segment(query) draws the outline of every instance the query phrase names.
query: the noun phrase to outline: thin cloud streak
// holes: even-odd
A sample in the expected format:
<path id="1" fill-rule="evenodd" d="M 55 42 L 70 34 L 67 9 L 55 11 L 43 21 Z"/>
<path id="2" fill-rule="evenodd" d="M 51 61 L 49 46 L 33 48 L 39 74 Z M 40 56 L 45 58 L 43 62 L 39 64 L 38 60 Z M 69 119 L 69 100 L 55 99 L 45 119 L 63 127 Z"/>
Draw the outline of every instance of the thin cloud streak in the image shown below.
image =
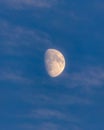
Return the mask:
<path id="1" fill-rule="evenodd" d="M 88 85 L 88 87 L 93 86 L 91 87 L 98 86 L 96 87 L 101 86 L 104 84 L 104 72 L 103 68 L 88 68 L 90 69 L 85 71 L 87 72 L 83 73 L 82 71 L 82 73 L 78 75 L 74 75 L 73 78 L 74 80 L 79 82 L 80 81 L 81 85 L 82 87 L 82 85 L 87 87 Z"/>
<path id="2" fill-rule="evenodd" d="M 64 123 L 64 126 L 62 122 L 62 124 L 60 124 L 57 122 L 58 123 L 47 121 L 43 121 L 42 123 L 37 125 L 38 124 L 25 124 L 18 126 L 21 128 L 27 130 L 35 130 L 33 129 L 42 130 L 70 130 L 68 129 L 73 130 L 82 130 L 82 128 L 77 124 L 69 124 L 71 123 L 67 124 Z"/>
<path id="3" fill-rule="evenodd" d="M 17 72 L 14 72 L 10 71 L 12 72 L 3 71 L 0 76 L 0 81 L 2 81 L 9 82 L 7 81 L 14 83 L 25 84 L 30 85 L 28 84 L 33 84 L 33 80 L 29 79 L 28 77 L 24 77 L 24 76 Z"/>
<path id="4" fill-rule="evenodd" d="M 36 50 L 41 51 L 46 49 L 47 47 L 52 46 L 52 41 L 51 43 L 50 37 L 47 33 L 40 31 L 34 30 L 36 31 L 26 29 L 22 27 L 16 26 L 12 26 L 8 23 L 4 21 L 1 21 L 0 24 L 1 22 L 0 30 L 1 28 L 1 33 L 0 33 L 3 39 L 2 39 L 0 47 L 0 53 L 4 54 L 8 54 L 9 56 L 9 54 L 14 56 L 15 55 L 19 56 L 24 55 L 30 55 L 28 54 L 33 55 L 35 51 Z"/>
<path id="5" fill-rule="evenodd" d="M 46 123 L 44 120 L 44 122 L 38 125 L 37 124 L 33 125 L 35 124 L 24 124 L 19 126 L 20 130 L 22 127 L 22 130 L 35 130 L 33 129 L 40 130 L 59 130 L 59 126 L 61 125 L 57 124 L 47 121 Z"/>
<path id="6" fill-rule="evenodd" d="M 53 124 L 55 125 L 55 122 L 54 121 L 57 121 L 57 124 L 59 127 L 62 127 L 62 125 L 58 124 L 58 122 L 62 121 L 63 122 L 64 120 L 65 124 L 70 124 L 68 123 L 73 124 L 73 123 L 76 124 L 80 124 L 80 119 L 71 114 L 66 114 L 65 110 L 64 112 L 62 112 L 58 110 L 53 110 L 49 108 L 45 108 L 47 109 L 43 108 L 39 109 L 38 107 L 38 109 L 34 109 L 34 110 L 26 114 L 22 115 L 17 115 L 16 118 L 21 119 L 25 119 L 23 118 L 28 119 L 32 119 L 37 120 L 37 121 L 41 119 L 41 122 L 39 126 L 43 125 L 45 123 L 47 124 L 49 121 L 50 123 L 54 122 Z"/>
<path id="7" fill-rule="evenodd" d="M 63 78 L 65 79 L 66 83 L 65 83 L 67 87 L 71 88 L 78 87 L 98 87 L 96 88 L 100 87 L 99 88 L 104 85 L 104 68 L 102 67 L 97 66 L 93 67 L 89 66 L 90 67 L 84 67 L 86 68 L 82 69 L 78 72 L 69 73 L 63 74 Z"/>
<path id="8" fill-rule="evenodd" d="M 1 3 L 8 6 L 13 8 L 16 9 L 25 9 L 26 8 L 27 9 L 29 7 L 45 8 L 49 8 L 57 4 L 58 0 L 37 0 L 39 1 L 35 0 L 17 0 L 19 1 L 15 0 L 5 0 L 1 2 L 0 3 Z"/>

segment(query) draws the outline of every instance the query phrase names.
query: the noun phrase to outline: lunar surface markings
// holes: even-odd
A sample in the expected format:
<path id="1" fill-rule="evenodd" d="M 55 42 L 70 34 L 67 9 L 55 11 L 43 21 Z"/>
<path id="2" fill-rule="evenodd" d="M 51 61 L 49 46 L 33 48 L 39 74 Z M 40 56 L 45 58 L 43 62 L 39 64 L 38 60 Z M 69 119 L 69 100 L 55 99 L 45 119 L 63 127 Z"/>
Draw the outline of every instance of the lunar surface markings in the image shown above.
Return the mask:
<path id="1" fill-rule="evenodd" d="M 45 63 L 46 69 L 48 73 L 51 77 L 55 77 L 60 75 L 63 71 L 65 67 L 65 59 L 62 53 L 59 51 L 55 49 L 48 49 L 45 54 Z"/>

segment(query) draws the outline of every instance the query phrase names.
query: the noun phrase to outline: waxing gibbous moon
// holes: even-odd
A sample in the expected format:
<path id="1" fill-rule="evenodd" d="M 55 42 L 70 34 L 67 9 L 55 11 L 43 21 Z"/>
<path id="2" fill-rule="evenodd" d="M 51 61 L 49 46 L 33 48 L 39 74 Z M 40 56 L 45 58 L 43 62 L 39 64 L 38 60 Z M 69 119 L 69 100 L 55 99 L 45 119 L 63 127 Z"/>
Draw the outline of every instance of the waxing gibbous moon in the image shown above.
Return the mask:
<path id="1" fill-rule="evenodd" d="M 63 71 L 65 67 L 65 59 L 62 53 L 59 51 L 55 49 L 48 49 L 45 53 L 45 66 L 47 71 L 49 75 L 49 76 L 54 77 L 56 77 L 60 75 Z"/>

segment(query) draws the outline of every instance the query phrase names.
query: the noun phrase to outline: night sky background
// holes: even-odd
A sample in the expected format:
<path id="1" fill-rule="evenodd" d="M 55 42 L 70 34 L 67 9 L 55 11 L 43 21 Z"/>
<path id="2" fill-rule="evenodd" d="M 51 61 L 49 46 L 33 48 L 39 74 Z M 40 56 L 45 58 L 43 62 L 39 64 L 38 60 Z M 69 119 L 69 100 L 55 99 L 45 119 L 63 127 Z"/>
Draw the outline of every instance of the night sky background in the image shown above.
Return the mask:
<path id="1" fill-rule="evenodd" d="M 104 130 L 104 0 L 0 0 L 0 130 Z M 65 57 L 66 61 L 66 67 L 62 74 L 56 78 L 52 78 L 47 74 L 44 63 L 44 52 L 49 48 L 53 48 L 57 49 L 61 51 Z"/>

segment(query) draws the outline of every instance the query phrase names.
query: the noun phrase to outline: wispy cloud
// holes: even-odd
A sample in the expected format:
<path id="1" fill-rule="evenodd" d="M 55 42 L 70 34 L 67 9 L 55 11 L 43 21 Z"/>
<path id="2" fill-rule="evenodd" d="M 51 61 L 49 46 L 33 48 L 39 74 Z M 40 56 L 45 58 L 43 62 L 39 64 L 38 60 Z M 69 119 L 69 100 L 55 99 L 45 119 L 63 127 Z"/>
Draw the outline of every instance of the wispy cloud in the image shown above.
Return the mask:
<path id="1" fill-rule="evenodd" d="M 52 43 L 50 39 L 50 37 L 47 33 L 37 30 L 29 30 L 19 26 L 14 26 L 4 21 L 1 21 L 0 27 L 1 31 L 0 34 L 2 38 L 0 46 L 0 53 L 6 54 L 17 55 L 32 55 L 30 54 L 34 55 L 34 52 L 38 50 L 38 51 L 42 51 L 42 49 L 45 50 L 48 46 L 52 45 Z"/>
<path id="2" fill-rule="evenodd" d="M 11 71 L 13 70 L 9 71 L 1 70 L 0 73 L 1 71 L 0 77 L 0 81 L 9 82 L 10 82 L 18 84 L 25 84 L 26 85 L 27 84 L 28 85 L 33 83 L 33 80 L 32 80 L 27 77 L 23 76 L 23 74 L 17 71 L 18 72 Z"/>
<path id="3" fill-rule="evenodd" d="M 40 118 L 43 119 L 41 118 L 46 119 L 53 118 L 60 119 L 64 118 L 64 115 L 60 112 L 55 110 L 47 109 L 36 109 L 38 110 L 33 110 L 31 116 L 33 116 L 33 118 Z"/>
<path id="4" fill-rule="evenodd" d="M 28 77 L 24 76 L 23 68 L 22 66 L 26 65 L 26 63 L 21 61 L 20 59 L 23 58 L 23 59 L 28 57 L 30 56 L 35 58 L 33 59 L 38 59 L 41 57 L 40 53 L 43 53 L 46 49 L 47 48 L 52 45 L 52 43 L 50 39 L 50 36 L 46 33 L 42 31 L 36 30 L 27 29 L 23 27 L 17 26 L 12 25 L 6 21 L 1 20 L 0 23 L 0 32 L 1 38 L 0 51 L 0 55 L 2 56 L 6 56 L 6 60 L 1 60 L 0 69 L 0 74 L 1 72 L 0 79 L 0 80 L 4 81 L 9 81 L 21 83 L 30 82 L 28 83 L 32 82 L 33 79 L 34 81 L 34 77 L 32 77 L 31 81 L 30 80 Z M 14 59 L 19 56 L 19 61 L 16 61 L 12 60 L 12 61 L 7 58 L 9 56 Z M 44 56 L 43 57 L 44 59 Z"/>
<path id="5" fill-rule="evenodd" d="M 83 87 L 86 88 L 95 88 L 95 87 L 99 88 L 104 85 L 104 68 L 101 66 L 85 66 L 85 68 L 81 67 L 81 70 L 79 66 L 79 71 L 69 73 L 65 72 L 64 72 L 60 78 L 53 81 L 57 84 L 60 83 L 63 79 L 64 81 L 64 85 L 63 83 L 61 84 L 69 88 Z"/>
<path id="6" fill-rule="evenodd" d="M 71 76 L 69 73 L 68 77 L 70 80 L 70 84 L 66 84 L 70 87 L 78 87 L 76 86 L 85 87 L 99 87 L 103 85 L 104 83 L 104 68 L 102 67 L 98 67 L 100 66 L 96 67 L 87 67 L 81 70 L 80 72 L 71 74 Z"/>
<path id="7" fill-rule="evenodd" d="M 57 130 L 59 129 L 65 130 L 69 129 L 67 127 L 64 129 L 63 129 L 64 127 L 61 123 L 60 125 L 60 122 L 64 122 L 67 125 L 71 124 L 70 125 L 71 130 L 77 125 L 75 124 L 80 124 L 80 119 L 77 118 L 70 114 L 66 114 L 65 110 L 64 112 L 62 112 L 58 110 L 54 110 L 49 108 L 50 109 L 46 108 L 47 109 L 40 108 L 42 109 L 35 109 L 29 113 L 24 115 L 17 115 L 16 117 L 20 119 L 33 119 L 39 121 L 37 120 L 41 120 L 41 124 L 40 122 L 38 126 L 35 125 L 35 126 L 31 124 L 29 125 L 24 125 L 20 127 L 26 127 L 26 128 L 30 127 L 32 128 L 36 128 L 40 130 L 52 129 L 53 130 L 54 127 Z M 72 127 L 73 122 L 74 124 Z"/>
<path id="8" fill-rule="evenodd" d="M 0 3 L 2 3 L 13 8 L 20 9 L 22 9 L 28 7 L 32 7 L 45 8 L 49 8 L 53 6 L 57 3 L 58 0 L 37 0 L 39 1 L 35 0 L 17 0 L 19 1 L 15 0 L 5 0 L 1 2 Z"/>
<path id="9" fill-rule="evenodd" d="M 57 96 L 50 95 L 52 96 L 42 94 L 38 94 L 25 96 L 26 95 L 21 95 L 21 99 L 26 102 L 29 103 L 33 104 L 34 105 L 40 104 L 43 105 L 49 104 L 50 105 L 57 105 L 61 107 L 63 106 L 67 107 L 65 106 L 78 105 L 89 105 L 93 103 L 93 102 L 89 97 L 85 96 L 85 97 L 78 95 L 79 96 L 69 94 L 65 94 L 61 93 L 62 94 L 58 94 Z"/>
<path id="10" fill-rule="evenodd" d="M 39 129 L 40 130 L 54 130 L 52 129 L 57 130 L 59 129 L 59 126 L 57 124 L 49 122 L 45 122 L 42 124 L 41 125 Z"/>
<path id="11" fill-rule="evenodd" d="M 58 129 L 63 130 L 70 130 L 68 129 L 73 130 L 82 130 L 82 128 L 80 128 L 80 126 L 73 124 L 66 125 L 65 123 L 60 124 L 58 123 L 51 122 L 47 121 L 47 123 L 45 120 L 44 122 L 37 126 L 37 124 L 33 125 L 35 124 L 27 124 L 21 125 L 17 128 L 22 128 L 24 130 L 35 130 L 33 129 L 42 130 L 60 130 Z"/>
<path id="12" fill-rule="evenodd" d="M 44 87 L 44 92 L 45 92 L 46 89 L 45 86 L 48 86 L 47 90 L 48 89 L 50 89 L 52 87 L 57 93 L 58 94 L 51 93 L 51 91 L 50 90 L 48 94 L 38 92 L 34 92 L 34 94 L 29 94 L 29 90 L 28 93 L 20 94 L 21 100 L 22 100 L 28 103 L 33 105 L 37 105 L 41 104 L 42 106 L 49 105 L 53 105 L 62 107 L 62 106 L 66 107 L 76 105 L 90 105 L 94 103 L 94 101 L 92 98 L 93 94 L 97 92 L 98 89 L 102 89 L 102 87 L 104 84 L 104 71 L 102 67 L 89 67 L 79 72 L 78 72 L 71 74 L 65 75 L 67 74 L 63 74 L 62 77 L 60 77 L 56 79 L 46 79 L 44 78 L 39 80 Z M 64 93 L 63 91 L 60 91 L 64 89 L 68 92 Z M 55 89 L 53 86 L 54 86 L 55 83 Z M 39 110 L 37 113 L 39 114 Z M 44 81 L 48 80 L 47 81 L 47 82 Z M 51 87 L 51 83 L 52 85 Z M 43 113 L 45 113 L 44 111 Z"/>
<path id="13" fill-rule="evenodd" d="M 104 1 L 100 1 L 102 0 L 98 1 L 94 1 L 96 2 L 93 4 L 94 9 L 100 13 L 101 15 L 104 11 Z"/>
<path id="14" fill-rule="evenodd" d="M 39 125 L 35 124 L 36 125 L 32 124 L 27 124 L 21 125 L 18 127 L 26 130 L 35 130 L 33 129 L 42 130 L 58 130 L 59 129 L 59 125 L 48 121 L 49 122 L 45 122 L 45 121 Z"/>

